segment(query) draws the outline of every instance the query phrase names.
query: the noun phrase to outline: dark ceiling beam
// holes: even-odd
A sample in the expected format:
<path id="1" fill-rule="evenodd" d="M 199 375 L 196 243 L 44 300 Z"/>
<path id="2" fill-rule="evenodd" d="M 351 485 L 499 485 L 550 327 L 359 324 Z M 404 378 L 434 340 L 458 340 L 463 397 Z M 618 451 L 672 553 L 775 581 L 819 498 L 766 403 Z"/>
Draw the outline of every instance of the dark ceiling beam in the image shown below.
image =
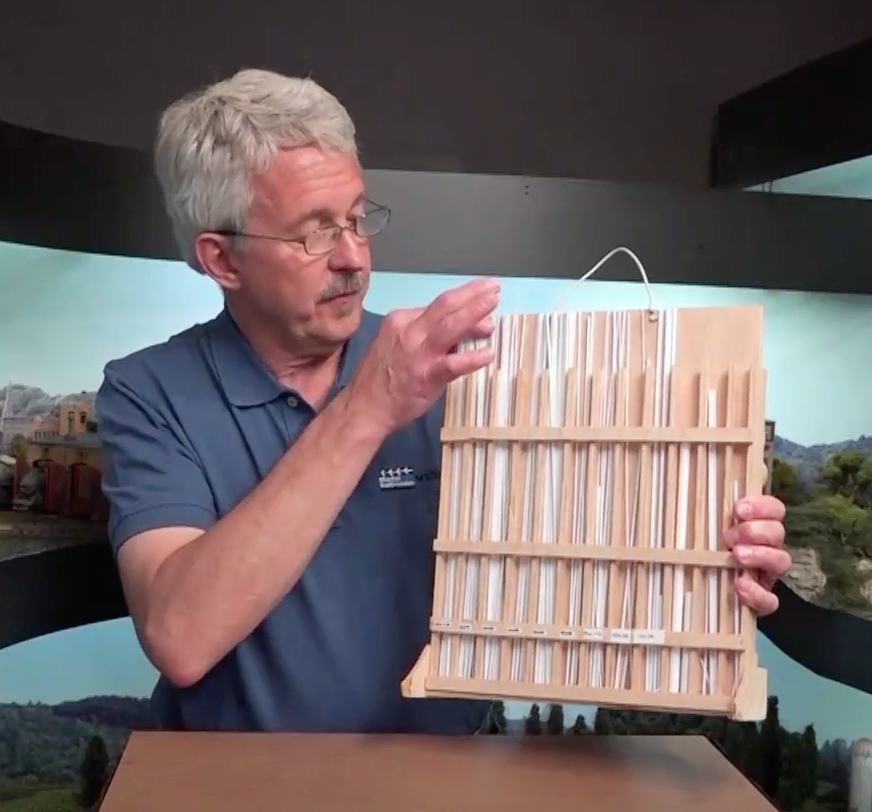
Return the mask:
<path id="1" fill-rule="evenodd" d="M 174 259 L 179 255 L 163 212 L 160 190 L 148 154 L 134 149 L 102 145 L 0 122 L 0 240 L 52 248 L 103 254 Z"/>
<path id="2" fill-rule="evenodd" d="M 383 271 L 540 278 L 576 278 L 616 246 L 628 246 L 640 256 L 652 282 L 856 294 L 872 294 L 872 240 L 872 202 L 805 196 L 702 190 L 675 190 L 596 181 L 451 173 L 374 170 L 366 173 L 370 196 L 393 209 L 391 226 L 374 241 L 375 268 Z M 99 145 L 0 123 L 0 240 L 96 254 L 175 259 L 177 253 L 148 155 L 137 150 Z M 626 256 L 617 256 L 596 278 L 617 281 L 639 281 L 639 271 Z"/>
<path id="3" fill-rule="evenodd" d="M 714 187 L 747 187 L 872 154 L 872 83 L 872 38 L 803 66 L 719 105 L 715 121 L 711 159 L 710 185 Z"/>

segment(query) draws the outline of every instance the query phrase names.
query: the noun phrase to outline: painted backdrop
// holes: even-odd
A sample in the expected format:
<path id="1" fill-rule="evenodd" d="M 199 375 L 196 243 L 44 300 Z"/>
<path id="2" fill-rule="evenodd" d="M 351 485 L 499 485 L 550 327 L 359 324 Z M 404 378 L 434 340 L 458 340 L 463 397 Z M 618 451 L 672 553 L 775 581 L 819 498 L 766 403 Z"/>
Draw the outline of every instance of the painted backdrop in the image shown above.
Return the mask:
<path id="1" fill-rule="evenodd" d="M 872 334 L 872 298 L 654 285 L 656 306 L 700 306 L 751 303 L 765 307 L 765 364 L 769 372 L 767 418 L 776 422 L 776 485 L 792 493 L 797 564 L 790 583 L 807 599 L 871 617 L 872 550 L 859 549 L 814 530 L 814 510 L 836 510 L 866 520 L 865 487 L 872 482 L 867 455 L 872 447 L 872 378 L 864 373 Z M 0 243 L 0 397 L 5 455 L 22 454 L 35 432 L 65 430 L 58 402 L 78 404 L 83 409 L 80 428 L 87 432 L 88 413 L 105 361 L 166 338 L 195 322 L 210 319 L 222 305 L 216 286 L 179 263 L 86 255 Z M 128 619 L 49 635 L 0 652 L 0 809 L 77 808 L 72 785 L 116 756 L 129 727 L 147 724 L 144 701 L 154 685 L 155 672 L 142 655 Z M 811 754 L 815 779 L 794 782 L 784 772 L 782 808 L 845 809 L 843 779 L 850 742 L 872 734 L 872 697 L 817 677 L 786 657 L 761 635 L 758 649 L 777 701 L 770 717 L 786 748 Z M 465 280 L 451 275 L 374 273 L 367 305 L 373 311 L 426 304 L 442 291 Z M 553 309 L 567 282 L 532 279 L 503 279 L 502 312 Z M 584 309 L 635 308 L 647 304 L 642 285 L 588 281 L 572 292 L 570 303 Z M 616 730 L 630 723 L 591 708 L 535 708 L 527 729 L 536 728 L 536 714 L 562 728 Z M 530 706 L 507 703 L 508 730 L 523 729 Z"/>

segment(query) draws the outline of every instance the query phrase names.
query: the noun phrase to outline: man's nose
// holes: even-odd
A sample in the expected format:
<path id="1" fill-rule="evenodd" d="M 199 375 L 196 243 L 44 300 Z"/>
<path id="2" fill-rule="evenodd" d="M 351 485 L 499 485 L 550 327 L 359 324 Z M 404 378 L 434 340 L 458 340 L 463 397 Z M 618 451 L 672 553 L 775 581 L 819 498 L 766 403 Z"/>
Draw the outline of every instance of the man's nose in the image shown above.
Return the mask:
<path id="1" fill-rule="evenodd" d="M 344 270 L 355 271 L 365 268 L 368 254 L 368 244 L 366 240 L 359 237 L 350 229 L 346 229 L 341 232 L 338 244 L 331 254 L 330 261 L 331 267 L 335 270 Z"/>

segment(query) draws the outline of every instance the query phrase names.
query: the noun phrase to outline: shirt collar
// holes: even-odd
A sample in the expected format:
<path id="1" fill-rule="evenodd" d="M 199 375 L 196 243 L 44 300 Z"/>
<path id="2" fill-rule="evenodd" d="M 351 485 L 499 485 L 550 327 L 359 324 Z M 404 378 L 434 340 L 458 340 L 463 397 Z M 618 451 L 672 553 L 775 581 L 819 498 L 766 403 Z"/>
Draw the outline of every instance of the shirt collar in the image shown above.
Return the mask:
<path id="1" fill-rule="evenodd" d="M 207 333 L 207 341 L 217 376 L 230 403 L 236 407 L 248 407 L 259 406 L 286 395 L 289 391 L 283 387 L 255 353 L 226 308 L 213 321 Z M 366 348 L 378 317 L 373 314 L 364 311 L 358 328 L 346 343 L 343 349 L 334 390 L 338 391 L 344 387 Z"/>

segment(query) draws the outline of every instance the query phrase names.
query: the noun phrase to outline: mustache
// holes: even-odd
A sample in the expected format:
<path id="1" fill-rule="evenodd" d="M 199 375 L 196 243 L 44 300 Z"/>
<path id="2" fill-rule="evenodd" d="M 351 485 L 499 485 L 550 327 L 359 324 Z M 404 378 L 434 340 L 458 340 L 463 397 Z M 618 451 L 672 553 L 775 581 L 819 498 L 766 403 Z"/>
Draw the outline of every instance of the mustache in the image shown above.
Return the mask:
<path id="1" fill-rule="evenodd" d="M 365 277 L 363 273 L 351 273 L 340 275 L 337 280 L 328 287 L 320 294 L 319 299 L 322 302 L 341 295 L 353 294 L 362 291 L 365 281 Z"/>

